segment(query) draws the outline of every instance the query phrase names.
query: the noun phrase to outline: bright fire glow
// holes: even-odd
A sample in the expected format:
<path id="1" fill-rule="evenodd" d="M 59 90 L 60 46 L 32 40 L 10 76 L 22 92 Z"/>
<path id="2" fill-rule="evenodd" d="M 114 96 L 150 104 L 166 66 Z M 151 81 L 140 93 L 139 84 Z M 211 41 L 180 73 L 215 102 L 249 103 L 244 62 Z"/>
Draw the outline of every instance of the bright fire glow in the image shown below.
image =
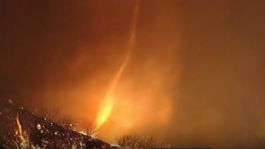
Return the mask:
<path id="1" fill-rule="evenodd" d="M 18 115 L 16 118 L 17 130 L 15 131 L 18 136 L 20 140 L 20 147 L 23 148 L 28 148 L 29 146 L 29 141 L 27 136 L 25 132 L 24 134 L 22 128 Z"/>
<path id="2" fill-rule="evenodd" d="M 103 107 L 99 113 L 98 112 L 98 116 L 96 122 L 96 130 L 98 130 L 102 124 L 104 124 L 107 120 L 111 114 L 112 112 L 113 107 L 114 107 L 113 101 L 109 96 L 105 101 L 102 106 Z"/>
<path id="3" fill-rule="evenodd" d="M 108 91 L 107 95 L 102 104 L 100 108 L 100 110 L 97 116 L 96 125 L 96 130 L 98 130 L 107 120 L 111 114 L 114 107 L 114 104 L 113 93 L 117 86 L 121 77 L 121 76 L 129 62 L 131 57 L 131 54 L 133 47 L 135 39 L 136 29 L 138 14 L 139 9 L 138 0 L 136 0 L 136 3 L 132 20 L 131 32 L 129 38 L 127 50 L 127 53 L 123 62 L 115 75 Z"/>
<path id="4" fill-rule="evenodd" d="M 22 127 L 19 120 L 18 115 L 16 118 L 16 123 L 18 128 L 17 132 L 18 130 L 19 137 L 20 135 L 22 139 L 23 137 L 22 133 L 23 135 L 22 128 Z"/>

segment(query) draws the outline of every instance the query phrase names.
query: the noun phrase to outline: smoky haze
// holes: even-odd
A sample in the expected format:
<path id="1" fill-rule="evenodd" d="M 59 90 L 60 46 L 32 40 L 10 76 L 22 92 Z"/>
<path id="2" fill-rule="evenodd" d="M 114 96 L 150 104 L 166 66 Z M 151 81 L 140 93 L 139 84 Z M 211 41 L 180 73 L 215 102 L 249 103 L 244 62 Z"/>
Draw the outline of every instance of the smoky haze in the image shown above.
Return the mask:
<path id="1" fill-rule="evenodd" d="M 226 0 L 222 1 L 164 0 L 141 0 L 134 47 L 129 62 L 114 92 L 116 100 L 112 114 L 98 134 L 104 138 L 111 141 L 123 134 L 133 133 L 145 136 L 150 135 L 178 146 L 211 146 L 215 148 L 262 148 L 265 144 L 265 107 L 265 72 L 264 68 L 265 62 L 265 25 L 265 11 L 263 7 L 265 3 L 261 0 L 247 1 Z M 59 109 L 61 115 L 65 115 L 79 123 L 95 121 L 99 106 L 105 95 L 112 79 L 119 68 L 126 54 L 134 5 L 134 1 L 114 0 L 75 0 L 50 0 L 42 1 L 28 0 L 24 1 L 14 0 L 1 0 L 0 7 L 0 92 L 1 98 L 12 98 L 19 101 L 32 110 L 42 107 Z"/>

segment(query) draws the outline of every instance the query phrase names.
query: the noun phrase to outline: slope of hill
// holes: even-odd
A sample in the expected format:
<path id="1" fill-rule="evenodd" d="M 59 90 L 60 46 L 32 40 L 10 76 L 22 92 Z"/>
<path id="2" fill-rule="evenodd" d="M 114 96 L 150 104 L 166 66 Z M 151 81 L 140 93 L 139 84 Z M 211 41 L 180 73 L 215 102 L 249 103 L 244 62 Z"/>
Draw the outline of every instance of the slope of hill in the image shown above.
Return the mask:
<path id="1" fill-rule="evenodd" d="M 22 107 L 15 104 L 10 100 L 6 101 L 0 101 L 0 148 L 67 148 L 100 149 L 112 149 L 111 145 L 105 142 L 87 135 L 81 134 L 77 132 L 63 127 L 53 122 L 49 121 L 44 118 L 39 117 L 30 112 L 26 110 Z"/>

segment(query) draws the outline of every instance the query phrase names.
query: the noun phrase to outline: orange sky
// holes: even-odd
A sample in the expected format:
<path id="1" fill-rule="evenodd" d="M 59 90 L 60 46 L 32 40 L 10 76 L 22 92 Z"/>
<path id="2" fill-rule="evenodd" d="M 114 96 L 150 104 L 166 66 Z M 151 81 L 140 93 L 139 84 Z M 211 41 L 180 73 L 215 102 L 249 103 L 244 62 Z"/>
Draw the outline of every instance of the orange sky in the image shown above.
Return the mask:
<path id="1" fill-rule="evenodd" d="M 135 38 L 130 58 L 111 96 L 115 102 L 108 120 L 103 124 L 98 133 L 101 137 L 112 141 L 120 135 L 128 133 L 134 133 L 142 135 L 151 135 L 178 145 L 203 145 L 217 146 L 221 148 L 230 147 L 242 144 L 259 145 L 265 136 L 264 119 L 265 109 L 264 94 L 264 37 L 265 33 L 264 20 L 265 15 L 262 1 L 240 1 L 232 0 L 215 1 L 205 0 L 201 1 L 183 0 L 141 0 Z M 128 52 L 128 41 L 131 34 L 132 18 L 136 1 L 130 0 L 85 0 L 51 0 L 41 1 L 29 0 L 23 1 L 15 0 L 11 1 L 3 0 L 0 4 L 0 69 L 0 92 L 1 98 L 11 97 L 21 102 L 33 110 L 43 107 L 59 109 L 59 114 L 70 118 L 79 123 L 95 123 L 97 115 L 112 83 Z"/>

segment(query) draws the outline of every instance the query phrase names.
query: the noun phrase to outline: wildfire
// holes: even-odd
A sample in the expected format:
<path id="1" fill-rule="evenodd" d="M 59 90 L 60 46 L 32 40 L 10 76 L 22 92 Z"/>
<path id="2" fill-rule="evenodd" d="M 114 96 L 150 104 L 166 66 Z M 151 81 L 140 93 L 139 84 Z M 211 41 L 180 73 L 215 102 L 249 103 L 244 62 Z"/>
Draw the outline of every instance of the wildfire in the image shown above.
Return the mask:
<path id="1" fill-rule="evenodd" d="M 103 106 L 103 109 L 99 112 L 96 122 L 96 130 L 98 130 L 102 124 L 104 124 L 107 120 L 111 114 L 112 110 L 114 106 L 112 98 L 108 97 L 105 101 L 102 106 Z"/>
<path id="2" fill-rule="evenodd" d="M 21 148 L 25 148 L 29 147 L 29 141 L 27 136 L 25 132 L 23 132 L 21 124 L 18 115 L 16 118 L 17 130 L 15 131 L 17 136 L 18 136 L 20 140 L 19 141 L 20 146 Z"/>
<path id="3" fill-rule="evenodd" d="M 131 54 L 135 40 L 136 30 L 137 21 L 139 8 L 139 0 L 136 0 L 136 4 L 134 10 L 134 14 L 133 14 L 131 30 L 128 43 L 127 52 L 125 58 L 117 72 L 111 84 L 108 92 L 102 104 L 99 112 L 97 116 L 96 125 L 96 130 L 98 130 L 108 119 L 111 114 L 114 107 L 114 98 L 113 93 L 116 87 L 117 86 L 122 74 L 127 66 L 130 60 L 131 56 Z"/>

